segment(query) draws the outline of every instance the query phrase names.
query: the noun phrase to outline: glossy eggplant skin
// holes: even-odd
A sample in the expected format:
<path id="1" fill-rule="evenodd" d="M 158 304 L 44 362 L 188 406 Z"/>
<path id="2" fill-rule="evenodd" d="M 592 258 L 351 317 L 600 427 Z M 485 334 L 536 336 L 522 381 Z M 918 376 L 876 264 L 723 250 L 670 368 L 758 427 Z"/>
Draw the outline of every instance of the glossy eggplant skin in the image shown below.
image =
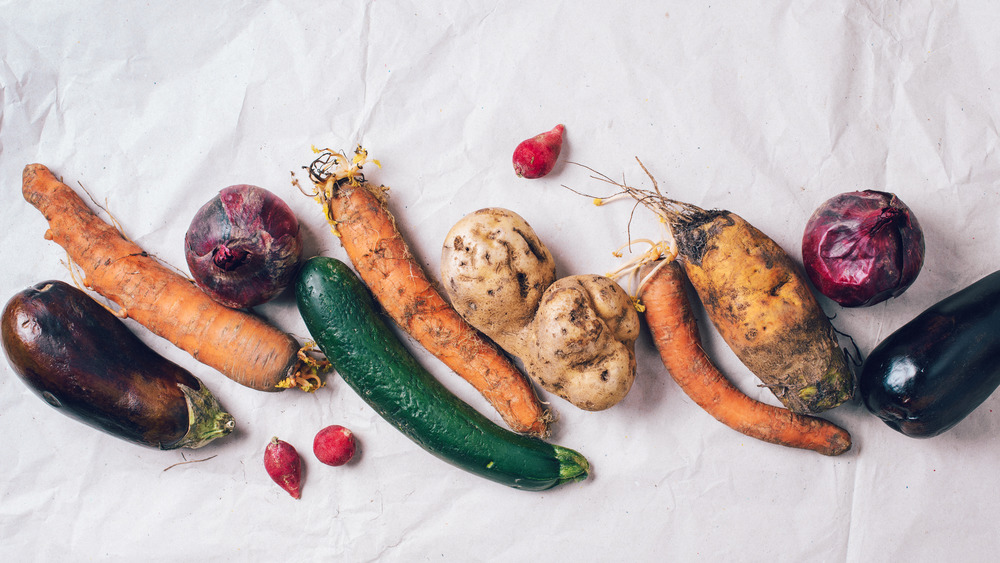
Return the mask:
<path id="1" fill-rule="evenodd" d="M 4 309 L 1 323 L 3 348 L 12 367 L 28 387 L 49 404 L 66 414 L 94 427 L 129 441 L 156 448 L 198 447 L 233 430 L 233 421 L 199 380 L 186 370 L 157 354 L 128 329 L 123 322 L 81 290 L 60 281 L 46 281 L 26 289 L 11 298 Z"/>
<path id="2" fill-rule="evenodd" d="M 1000 271 L 989 275 L 932 306 L 882 341 L 865 360 L 859 381 L 860 393 L 867 408 L 893 428 L 908 436 L 922 438 L 936 436 L 956 425 L 987 399 L 1000 384 Z"/>

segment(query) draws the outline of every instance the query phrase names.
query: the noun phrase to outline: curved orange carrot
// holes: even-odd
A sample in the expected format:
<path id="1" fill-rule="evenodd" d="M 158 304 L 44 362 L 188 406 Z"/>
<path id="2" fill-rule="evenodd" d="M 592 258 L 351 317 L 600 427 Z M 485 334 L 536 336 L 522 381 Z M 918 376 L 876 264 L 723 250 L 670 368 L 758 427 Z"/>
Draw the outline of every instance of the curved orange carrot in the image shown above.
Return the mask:
<path id="1" fill-rule="evenodd" d="M 22 190 L 24 198 L 41 212 L 50 224 L 44 238 L 54 241 L 66 250 L 70 258 L 85 274 L 84 284 L 118 305 L 120 317 L 129 317 L 189 353 L 199 361 L 218 370 L 238 383 L 258 390 L 277 391 L 279 383 L 296 374 L 300 347 L 293 338 L 252 314 L 228 308 L 214 301 L 189 280 L 152 258 L 140 247 L 124 237 L 118 229 L 99 218 L 73 190 L 59 180 L 42 164 L 30 164 L 24 168 Z"/>
<path id="2" fill-rule="evenodd" d="M 835 456 L 845 452 L 851 448 L 851 437 L 847 431 L 821 418 L 799 414 L 752 399 L 737 388 L 715 367 L 702 348 L 697 322 L 683 284 L 684 278 L 683 270 L 675 261 L 662 266 L 641 289 L 640 297 L 645 308 L 645 316 L 655 344 L 670 375 L 693 401 L 722 423 L 750 437 L 785 446 L 812 450 L 825 455 Z"/>
<path id="3" fill-rule="evenodd" d="M 396 226 L 395 219 L 387 207 L 385 187 L 369 185 L 356 171 L 364 161 L 365 154 L 361 148 L 353 164 L 341 155 L 326 151 L 309 170 L 319 192 L 319 198 L 354 267 L 387 314 L 404 330 L 451 369 L 475 387 L 499 413 L 502 419 L 513 431 L 539 436 L 546 436 L 551 416 L 539 400 L 530 382 L 504 353 L 477 330 L 467 323 L 443 297 L 415 258 Z M 317 167 L 336 164 L 338 171 Z"/>

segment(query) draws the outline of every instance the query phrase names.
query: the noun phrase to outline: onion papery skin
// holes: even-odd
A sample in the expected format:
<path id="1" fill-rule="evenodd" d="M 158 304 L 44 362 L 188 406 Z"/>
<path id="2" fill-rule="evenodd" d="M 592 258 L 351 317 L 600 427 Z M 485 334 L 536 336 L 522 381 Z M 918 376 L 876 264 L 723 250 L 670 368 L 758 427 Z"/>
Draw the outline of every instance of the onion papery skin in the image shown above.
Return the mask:
<path id="1" fill-rule="evenodd" d="M 923 233 L 916 216 L 895 194 L 873 190 L 842 193 L 824 202 L 808 220 L 802 240 L 802 257 L 805 270 L 810 280 L 819 292 L 844 307 L 867 307 L 900 295 L 915 281 L 923 264 L 925 249 Z"/>
<path id="2" fill-rule="evenodd" d="M 185 236 L 185 257 L 195 283 L 213 299 L 231 308 L 248 308 L 270 301 L 291 284 L 301 261 L 302 243 L 298 220 L 287 204 L 272 192 L 254 185 L 240 184 L 225 188 L 197 212 Z"/>

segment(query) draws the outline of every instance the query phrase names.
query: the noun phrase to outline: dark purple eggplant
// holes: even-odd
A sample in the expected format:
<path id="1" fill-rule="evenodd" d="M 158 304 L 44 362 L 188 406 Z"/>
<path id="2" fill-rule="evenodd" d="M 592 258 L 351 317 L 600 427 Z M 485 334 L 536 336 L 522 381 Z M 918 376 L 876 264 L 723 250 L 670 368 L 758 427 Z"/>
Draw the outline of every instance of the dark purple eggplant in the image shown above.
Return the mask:
<path id="1" fill-rule="evenodd" d="M 1000 384 L 1000 270 L 980 280 L 935 304 L 883 340 L 865 360 L 859 381 L 860 393 L 867 408 L 893 428 L 910 437 L 932 437 L 952 428 L 985 401 Z"/>
<path id="2" fill-rule="evenodd" d="M 11 298 L 4 309 L 1 323 L 3 349 L 13 369 L 36 394 L 61 412 L 108 433 L 132 442 L 162 449 L 197 448 L 231 432 L 234 427 L 233 417 L 223 410 L 213 394 L 192 374 L 153 351 L 108 310 L 82 291 L 61 281 L 46 281 L 24 290 Z"/>

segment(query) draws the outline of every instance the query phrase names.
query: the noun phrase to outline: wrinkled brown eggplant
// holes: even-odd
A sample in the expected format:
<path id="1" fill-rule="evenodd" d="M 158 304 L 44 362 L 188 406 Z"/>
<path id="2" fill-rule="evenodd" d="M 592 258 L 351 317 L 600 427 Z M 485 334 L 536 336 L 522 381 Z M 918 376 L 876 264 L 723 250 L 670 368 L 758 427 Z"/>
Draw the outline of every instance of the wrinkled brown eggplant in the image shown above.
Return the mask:
<path id="1" fill-rule="evenodd" d="M 197 448 L 231 432 L 234 426 L 233 417 L 223 410 L 211 392 L 192 374 L 153 351 L 110 312 L 82 291 L 61 281 L 46 281 L 24 290 L 10 299 L 2 314 L 2 345 L 10 364 L 25 383 L 49 404 L 66 414 L 94 427 L 129 441 L 162 449 Z"/>
<path id="2" fill-rule="evenodd" d="M 991 395 L 1000 384 L 1000 270 L 980 280 L 935 304 L 883 340 L 866 359 L 859 380 L 860 393 L 867 408 L 896 430 L 911 437 L 932 437 L 950 429 L 971 413 Z"/>

